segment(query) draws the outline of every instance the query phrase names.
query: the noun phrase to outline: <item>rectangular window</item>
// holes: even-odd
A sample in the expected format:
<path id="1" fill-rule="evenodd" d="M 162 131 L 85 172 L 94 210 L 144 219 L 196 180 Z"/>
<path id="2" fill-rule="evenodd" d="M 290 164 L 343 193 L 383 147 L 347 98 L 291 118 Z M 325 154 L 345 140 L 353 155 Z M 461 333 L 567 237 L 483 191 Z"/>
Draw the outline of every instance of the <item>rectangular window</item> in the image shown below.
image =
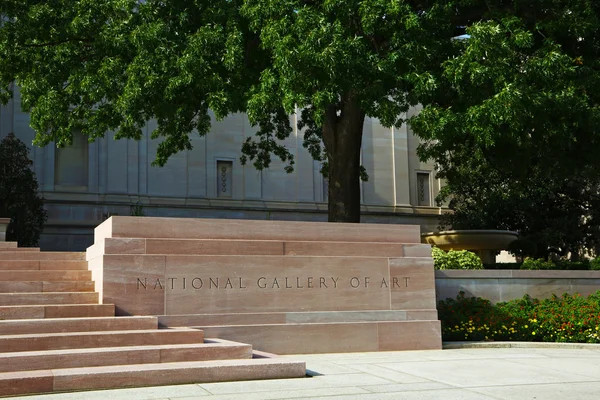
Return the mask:
<path id="1" fill-rule="evenodd" d="M 217 197 L 232 198 L 232 173 L 233 161 L 217 160 Z"/>
<path id="2" fill-rule="evenodd" d="M 428 172 L 417 172 L 417 206 L 431 206 L 431 196 L 430 173 Z"/>
<path id="3" fill-rule="evenodd" d="M 56 186 L 64 186 L 72 188 L 85 189 L 88 187 L 88 154 L 89 144 L 87 138 L 80 132 L 73 132 L 73 145 L 62 148 L 57 148 L 55 152 L 55 158 L 54 181 Z"/>

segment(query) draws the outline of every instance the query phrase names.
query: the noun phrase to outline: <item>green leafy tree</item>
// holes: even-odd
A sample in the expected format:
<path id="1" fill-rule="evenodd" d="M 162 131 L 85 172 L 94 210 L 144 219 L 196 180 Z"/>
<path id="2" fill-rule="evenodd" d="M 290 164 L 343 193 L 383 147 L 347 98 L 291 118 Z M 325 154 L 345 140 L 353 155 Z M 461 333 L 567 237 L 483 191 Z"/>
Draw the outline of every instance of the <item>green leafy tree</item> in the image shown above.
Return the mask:
<path id="1" fill-rule="evenodd" d="M 424 140 L 419 152 L 422 159 L 432 159 L 437 163 L 439 177 L 446 180 L 447 185 L 439 200 L 447 200 L 456 213 L 445 220 L 456 228 L 493 228 L 518 230 L 537 244 L 538 256 L 546 257 L 549 251 L 578 254 L 584 249 L 597 246 L 600 221 L 598 214 L 599 200 L 600 136 L 598 129 L 600 118 L 599 98 L 600 94 L 600 3 L 592 0 L 537 0 L 531 1 L 473 0 L 470 10 L 480 21 L 467 26 L 468 39 L 455 41 L 460 48 L 459 54 L 447 60 L 440 71 L 432 71 L 432 90 L 423 98 L 423 111 L 411 121 L 412 129 Z"/>
<path id="2" fill-rule="evenodd" d="M 10 133 L 7 137 L 0 142 L 0 216 L 6 216 L 12 218 L 6 233 L 6 241 L 17 241 L 20 247 L 33 247 L 39 245 L 39 238 L 43 230 L 43 226 L 46 220 L 46 212 L 43 207 L 43 200 L 38 195 L 38 183 L 31 168 L 32 162 L 28 156 L 29 150 L 23 142 Z"/>
<path id="3" fill-rule="evenodd" d="M 403 114 L 432 83 L 428 69 L 436 67 L 454 47 L 450 42 L 457 24 L 455 1 L 413 0 L 210 0 L 2 0 L 0 10 L 4 20 L 0 33 L 0 99 L 5 101 L 11 96 L 10 84 L 15 81 L 21 89 L 23 109 L 31 114 L 31 124 L 37 133 L 35 143 L 42 146 L 54 141 L 60 146 L 71 144 L 73 129 L 79 129 L 93 140 L 114 129 L 117 138 L 141 139 L 143 126 L 151 117 L 158 121 L 152 138 L 162 138 L 154 165 L 163 166 L 171 155 L 192 148 L 189 135 L 194 131 L 203 136 L 210 131 L 210 109 L 218 120 L 233 112 L 245 112 L 258 132 L 243 145 L 241 162 L 252 161 L 257 169 L 269 168 L 272 153 L 287 163 L 287 171 L 293 170 L 294 157 L 280 142 L 292 133 L 289 115 L 297 111 L 304 134 L 304 145 L 315 159 L 323 161 L 329 181 L 329 221 L 356 222 L 360 220 L 360 176 L 366 177 L 360 165 L 360 151 L 365 117 L 377 118 L 386 126 L 401 125 Z"/>

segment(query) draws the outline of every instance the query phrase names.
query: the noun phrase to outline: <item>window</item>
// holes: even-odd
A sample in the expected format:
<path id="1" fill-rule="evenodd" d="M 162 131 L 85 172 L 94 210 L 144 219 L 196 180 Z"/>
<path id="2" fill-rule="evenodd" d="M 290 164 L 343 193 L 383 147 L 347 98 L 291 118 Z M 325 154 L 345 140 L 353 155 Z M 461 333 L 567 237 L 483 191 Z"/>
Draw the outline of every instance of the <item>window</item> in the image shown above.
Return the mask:
<path id="1" fill-rule="evenodd" d="M 431 206 L 431 200 L 430 177 L 430 172 L 417 172 L 417 206 Z"/>
<path id="2" fill-rule="evenodd" d="M 87 138 L 79 132 L 73 132 L 73 142 L 71 146 L 56 149 L 55 154 L 54 184 L 58 186 L 66 186 L 71 188 L 86 189 L 88 186 L 88 150 L 89 144 Z"/>
<path id="3" fill-rule="evenodd" d="M 232 198 L 232 170 L 233 162 L 231 161 L 217 160 L 217 197 Z"/>

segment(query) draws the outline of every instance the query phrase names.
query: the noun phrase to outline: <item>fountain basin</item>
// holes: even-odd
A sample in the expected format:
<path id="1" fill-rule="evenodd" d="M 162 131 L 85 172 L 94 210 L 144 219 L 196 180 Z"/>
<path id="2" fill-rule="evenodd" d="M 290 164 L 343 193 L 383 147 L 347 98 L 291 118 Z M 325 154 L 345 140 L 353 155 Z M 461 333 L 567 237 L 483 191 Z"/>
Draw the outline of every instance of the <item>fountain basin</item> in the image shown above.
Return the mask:
<path id="1" fill-rule="evenodd" d="M 495 262 L 495 256 L 498 251 L 507 249 L 512 242 L 518 239 L 518 232 L 499 230 L 453 230 L 451 231 L 432 232 L 421 234 L 422 242 L 433 245 L 445 251 L 452 250 L 467 250 L 475 252 L 482 260 L 483 264 L 490 264 Z"/>

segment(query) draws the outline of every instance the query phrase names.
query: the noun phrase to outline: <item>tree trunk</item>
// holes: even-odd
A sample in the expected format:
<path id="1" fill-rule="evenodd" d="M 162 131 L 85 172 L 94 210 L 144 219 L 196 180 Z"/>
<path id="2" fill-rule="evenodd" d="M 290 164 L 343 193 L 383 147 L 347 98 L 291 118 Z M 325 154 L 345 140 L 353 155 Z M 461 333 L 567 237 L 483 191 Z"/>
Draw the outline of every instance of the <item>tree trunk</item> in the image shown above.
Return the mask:
<path id="1" fill-rule="evenodd" d="M 360 222 L 360 154 L 365 113 L 361 109 L 358 101 L 350 92 L 343 96 L 338 116 L 338 107 L 332 105 L 327 111 L 323 128 L 323 139 L 328 159 L 328 222 L 339 222 L 356 223 Z"/>

